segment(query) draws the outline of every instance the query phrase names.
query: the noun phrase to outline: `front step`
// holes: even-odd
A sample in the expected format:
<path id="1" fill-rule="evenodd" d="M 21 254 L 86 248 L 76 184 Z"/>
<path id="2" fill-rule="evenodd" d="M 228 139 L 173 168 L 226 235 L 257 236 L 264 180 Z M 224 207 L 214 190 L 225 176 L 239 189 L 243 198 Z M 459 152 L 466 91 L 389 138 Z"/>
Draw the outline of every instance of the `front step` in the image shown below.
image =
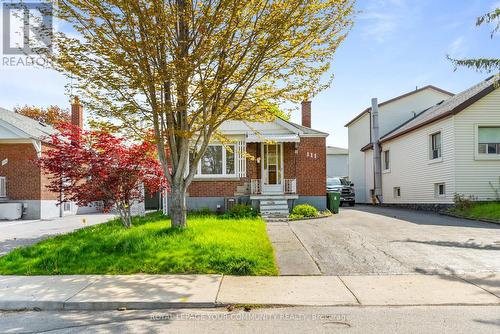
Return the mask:
<path id="1" fill-rule="evenodd" d="M 277 195 L 276 198 L 266 198 L 260 200 L 260 212 L 263 218 L 268 222 L 284 222 L 288 221 L 289 210 L 288 203 L 287 199 L 283 198 Z"/>

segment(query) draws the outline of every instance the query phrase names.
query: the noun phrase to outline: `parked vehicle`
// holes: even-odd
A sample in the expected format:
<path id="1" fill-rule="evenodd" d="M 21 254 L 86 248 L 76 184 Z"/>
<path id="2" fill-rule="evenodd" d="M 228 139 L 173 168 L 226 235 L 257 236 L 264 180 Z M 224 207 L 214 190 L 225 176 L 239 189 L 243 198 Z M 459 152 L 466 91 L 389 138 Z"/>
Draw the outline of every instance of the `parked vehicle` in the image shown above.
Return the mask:
<path id="1" fill-rule="evenodd" d="M 327 178 L 327 192 L 340 192 L 340 206 L 347 202 L 351 206 L 355 206 L 355 192 L 353 186 L 355 185 L 347 179 L 338 177 L 332 178 Z"/>

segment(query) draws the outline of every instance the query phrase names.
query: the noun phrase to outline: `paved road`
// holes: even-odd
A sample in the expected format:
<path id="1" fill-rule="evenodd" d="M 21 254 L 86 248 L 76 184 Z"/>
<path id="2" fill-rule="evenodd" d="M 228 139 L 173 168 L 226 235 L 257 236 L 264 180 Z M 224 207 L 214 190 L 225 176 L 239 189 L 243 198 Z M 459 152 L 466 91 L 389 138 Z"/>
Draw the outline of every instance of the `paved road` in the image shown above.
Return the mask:
<path id="1" fill-rule="evenodd" d="M 49 220 L 35 220 L 25 221 L 21 220 L 13 221 L 0 221 L 0 256 L 9 252 L 17 247 L 30 245 L 52 236 L 71 232 L 75 230 L 83 227 L 102 223 L 111 219 L 115 216 L 111 214 L 87 214 L 71 216 Z M 85 219 L 85 223 L 82 221 Z"/>
<path id="2" fill-rule="evenodd" d="M 449 274 L 500 272 L 500 225 L 453 218 L 432 213 L 399 209 L 358 206 L 353 209 L 343 207 L 340 214 L 326 219 L 290 222 L 290 227 L 312 257 L 323 274 L 333 275 L 422 273 Z"/>
<path id="3" fill-rule="evenodd" d="M 199 310 L 188 309 L 172 311 L 162 310 L 153 311 L 61 312 L 18 312 L 0 313 L 0 332 L 5 333 L 156 333 L 314 333 L 451 333 L 498 333 L 500 322 L 500 306 L 422 306 L 418 307 L 311 307 L 256 309 L 248 312 L 238 309 L 230 312 L 225 309 Z"/>

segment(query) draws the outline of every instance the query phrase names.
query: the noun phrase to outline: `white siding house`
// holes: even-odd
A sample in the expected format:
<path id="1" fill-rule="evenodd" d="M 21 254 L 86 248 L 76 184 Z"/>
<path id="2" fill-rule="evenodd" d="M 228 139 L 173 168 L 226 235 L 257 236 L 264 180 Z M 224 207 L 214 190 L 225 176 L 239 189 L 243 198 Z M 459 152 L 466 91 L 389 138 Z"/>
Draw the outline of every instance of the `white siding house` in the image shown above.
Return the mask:
<path id="1" fill-rule="evenodd" d="M 361 203 L 367 203 L 371 201 L 370 191 L 373 187 L 374 182 L 373 177 L 373 159 L 371 150 L 361 150 L 371 143 L 371 108 L 367 108 L 347 124 L 348 130 L 349 174 L 350 179 L 354 184 L 356 195 L 356 202 Z M 380 134 L 383 136 L 401 124 L 411 119 L 417 114 L 441 101 L 448 99 L 453 94 L 433 86 L 427 86 L 386 101 L 379 104 L 379 116 Z"/>
<path id="2" fill-rule="evenodd" d="M 498 198 L 494 188 L 500 189 L 500 91 L 495 84 L 499 77 L 492 77 L 460 93 L 421 112 L 382 136 L 377 144 L 381 146 L 382 158 L 382 202 L 386 204 L 416 204 L 421 205 L 452 204 L 455 194 L 473 196 L 479 200 L 494 200 Z M 372 150 L 370 145 L 365 145 L 362 152 L 365 156 L 365 180 L 373 179 L 373 169 Z M 374 187 L 366 182 L 365 195 Z"/>

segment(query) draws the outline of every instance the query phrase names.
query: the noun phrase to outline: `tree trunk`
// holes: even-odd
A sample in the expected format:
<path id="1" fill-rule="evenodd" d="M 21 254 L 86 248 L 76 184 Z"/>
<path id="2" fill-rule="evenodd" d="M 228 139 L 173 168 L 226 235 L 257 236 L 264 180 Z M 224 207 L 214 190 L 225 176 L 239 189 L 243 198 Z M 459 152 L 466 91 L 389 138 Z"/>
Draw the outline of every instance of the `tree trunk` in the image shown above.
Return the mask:
<path id="1" fill-rule="evenodd" d="M 175 184 L 171 184 L 171 203 L 169 212 L 170 214 L 172 227 L 176 227 L 183 228 L 187 227 L 186 214 L 186 190 L 183 185 Z"/>
<path id="2" fill-rule="evenodd" d="M 130 207 L 129 207 L 126 205 L 121 204 L 117 204 L 117 208 L 123 225 L 125 228 L 130 228 L 131 226 L 131 216 Z"/>

